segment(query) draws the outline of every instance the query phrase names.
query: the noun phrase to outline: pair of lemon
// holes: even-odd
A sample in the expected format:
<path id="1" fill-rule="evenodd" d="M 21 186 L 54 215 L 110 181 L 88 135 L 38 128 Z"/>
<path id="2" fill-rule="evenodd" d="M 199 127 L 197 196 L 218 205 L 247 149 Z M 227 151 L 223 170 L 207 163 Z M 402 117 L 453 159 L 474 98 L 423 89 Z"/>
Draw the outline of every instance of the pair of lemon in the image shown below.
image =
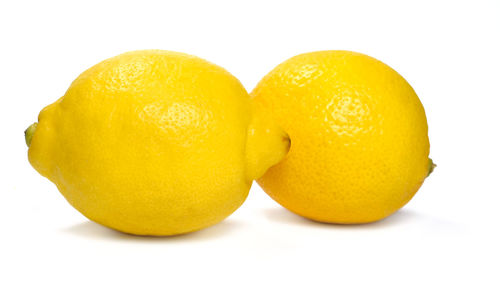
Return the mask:
<path id="1" fill-rule="evenodd" d="M 316 221 L 336 223 L 364 223 L 379 220 L 395 212 L 410 200 L 433 168 L 429 153 L 426 116 L 421 103 L 411 86 L 396 72 L 382 62 L 362 54 L 345 51 L 326 51 L 303 54 L 285 61 L 264 77 L 250 95 L 236 78 L 222 68 L 197 57 L 185 54 L 158 50 L 147 50 L 127 53 L 105 60 L 81 74 L 71 85 L 64 96 L 40 112 L 38 122 L 26 130 L 29 161 L 39 173 L 54 182 L 69 203 L 91 220 L 123 232 L 144 235 L 173 235 L 198 230 L 223 220 L 243 203 L 254 178 L 275 201 L 293 212 Z"/>

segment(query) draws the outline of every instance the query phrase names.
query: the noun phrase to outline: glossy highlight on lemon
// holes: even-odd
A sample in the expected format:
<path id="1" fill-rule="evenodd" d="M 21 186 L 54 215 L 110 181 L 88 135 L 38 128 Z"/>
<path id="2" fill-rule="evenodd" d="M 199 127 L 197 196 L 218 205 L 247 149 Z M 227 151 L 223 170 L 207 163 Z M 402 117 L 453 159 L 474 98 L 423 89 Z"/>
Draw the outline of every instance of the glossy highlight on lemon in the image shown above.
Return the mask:
<path id="1" fill-rule="evenodd" d="M 123 232 L 142 235 L 174 235 L 198 230 L 223 220 L 240 206 L 246 198 L 253 179 L 260 177 L 268 168 L 281 160 L 289 149 L 288 135 L 252 107 L 249 96 L 238 80 L 224 69 L 200 58 L 186 54 L 159 50 L 144 50 L 126 53 L 101 62 L 81 74 L 71 85 L 64 96 L 41 111 L 36 124 L 26 130 L 29 161 L 38 172 L 53 182 L 71 205 L 91 220 Z"/>
<path id="2" fill-rule="evenodd" d="M 317 221 L 333 223 L 365 223 L 379 220 L 392 214 L 408 202 L 415 194 L 435 166 L 429 158 L 428 126 L 424 109 L 415 92 L 403 77 L 384 63 L 363 54 L 347 51 L 319 51 L 296 56 L 280 64 L 262 79 L 251 93 L 255 106 L 269 114 L 289 134 L 291 141 L 290 151 L 284 160 L 270 169 L 257 181 L 267 194 L 286 208 L 300 215 Z"/>

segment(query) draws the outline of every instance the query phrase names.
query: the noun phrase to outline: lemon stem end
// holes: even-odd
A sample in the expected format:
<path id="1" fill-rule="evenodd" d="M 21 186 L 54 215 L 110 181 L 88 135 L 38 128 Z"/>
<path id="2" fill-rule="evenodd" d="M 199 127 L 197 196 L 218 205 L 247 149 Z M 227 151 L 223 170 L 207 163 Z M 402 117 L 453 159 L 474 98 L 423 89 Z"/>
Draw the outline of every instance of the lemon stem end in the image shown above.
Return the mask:
<path id="1" fill-rule="evenodd" d="M 31 141 L 37 127 L 38 122 L 37 124 L 36 122 L 32 124 L 24 131 L 26 144 L 29 148 L 30 147 Z"/>
<path id="2" fill-rule="evenodd" d="M 437 168 L 437 166 L 433 161 L 433 160 L 429 158 L 429 168 L 427 178 L 434 170 L 436 166 Z"/>

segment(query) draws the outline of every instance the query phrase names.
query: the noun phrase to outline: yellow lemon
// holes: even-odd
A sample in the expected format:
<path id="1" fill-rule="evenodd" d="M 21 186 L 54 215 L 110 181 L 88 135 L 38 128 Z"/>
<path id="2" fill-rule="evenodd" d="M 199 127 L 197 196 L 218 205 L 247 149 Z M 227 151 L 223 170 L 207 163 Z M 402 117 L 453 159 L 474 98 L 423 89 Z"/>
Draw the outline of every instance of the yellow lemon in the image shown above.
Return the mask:
<path id="1" fill-rule="evenodd" d="M 281 160 L 290 146 L 287 136 L 282 130 L 251 108 L 249 96 L 239 81 L 224 69 L 197 57 L 175 52 L 156 50 L 145 50 L 126 53 L 106 60 L 84 72 L 73 82 L 64 96 L 40 112 L 37 124 L 32 125 L 26 132 L 26 140 L 29 146 L 28 157 L 31 164 L 39 173 L 54 182 L 69 203 L 88 218 L 103 225 L 128 233 L 144 235 L 173 235 L 197 230 L 219 222 L 236 210 L 245 200 L 253 179 L 261 176 L 267 168 Z"/>
<path id="2" fill-rule="evenodd" d="M 293 212 L 316 221 L 336 223 L 364 223 L 379 220 L 393 213 L 407 203 L 414 195 L 433 168 L 432 161 L 428 158 L 429 150 L 428 129 L 424 109 L 413 89 L 398 73 L 380 61 L 362 54 L 346 51 L 320 51 L 296 56 L 280 64 L 261 80 L 251 94 L 256 106 L 272 116 L 289 135 L 291 140 L 290 152 L 282 162 L 268 170 L 257 182 L 274 200 Z"/>

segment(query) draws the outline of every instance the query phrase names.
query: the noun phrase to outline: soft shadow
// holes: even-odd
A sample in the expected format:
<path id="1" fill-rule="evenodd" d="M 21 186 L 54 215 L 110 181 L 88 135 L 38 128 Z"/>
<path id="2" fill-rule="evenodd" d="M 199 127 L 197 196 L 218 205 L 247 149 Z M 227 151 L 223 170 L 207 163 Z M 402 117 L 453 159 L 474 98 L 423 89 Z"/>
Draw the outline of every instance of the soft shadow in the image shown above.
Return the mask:
<path id="1" fill-rule="evenodd" d="M 122 241 L 139 242 L 167 242 L 206 241 L 214 238 L 221 237 L 234 231 L 242 227 L 242 223 L 238 223 L 233 220 L 227 219 L 219 223 L 210 227 L 197 231 L 185 234 L 172 236 L 141 236 L 123 233 L 103 226 L 91 221 L 87 221 L 62 229 L 63 232 L 76 236 L 84 238 L 102 240 Z"/>
<path id="2" fill-rule="evenodd" d="M 268 208 L 263 211 L 264 215 L 270 220 L 289 225 L 294 225 L 314 227 L 329 229 L 378 229 L 395 226 L 415 220 L 419 217 L 418 213 L 408 210 L 400 210 L 386 218 L 373 223 L 359 224 L 336 224 L 319 222 L 311 220 L 295 214 L 281 207 L 274 208 Z"/>

